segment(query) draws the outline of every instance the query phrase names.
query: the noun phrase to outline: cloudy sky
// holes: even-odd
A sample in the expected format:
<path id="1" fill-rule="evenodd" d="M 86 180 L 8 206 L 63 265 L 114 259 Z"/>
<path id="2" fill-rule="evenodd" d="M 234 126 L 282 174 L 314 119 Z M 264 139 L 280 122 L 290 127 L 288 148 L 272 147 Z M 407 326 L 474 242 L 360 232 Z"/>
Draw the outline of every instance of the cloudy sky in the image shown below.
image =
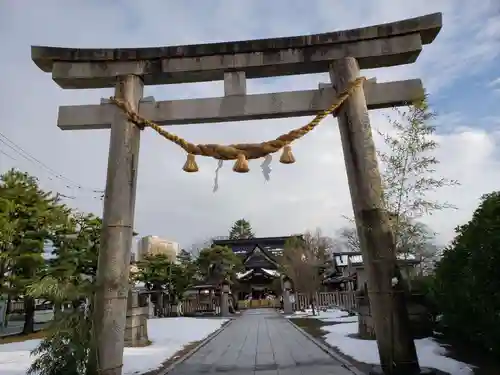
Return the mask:
<path id="1" fill-rule="evenodd" d="M 442 161 L 437 173 L 461 181 L 461 186 L 443 189 L 432 197 L 456 204 L 459 210 L 438 213 L 424 219 L 437 233 L 437 241 L 444 244 L 453 237 L 453 228 L 469 219 L 481 195 L 500 187 L 500 3 L 496 0 L 422 0 L 418 1 L 314 0 L 243 0 L 81 1 L 0 1 L 0 44 L 3 48 L 0 63 L 0 133 L 18 146 L 0 138 L 0 173 L 14 166 L 38 176 L 43 186 L 67 195 L 67 203 L 81 210 L 100 214 L 102 203 L 94 190 L 104 189 L 109 137 L 109 130 L 65 132 L 56 127 L 58 105 L 97 104 L 101 97 L 112 96 L 112 90 L 63 90 L 33 64 L 30 57 L 30 45 L 77 47 L 137 47 L 174 45 L 309 34 L 367 26 L 443 11 L 444 27 L 433 44 L 425 47 L 417 62 L 411 65 L 362 72 L 368 77 L 377 77 L 378 82 L 421 77 L 430 95 L 433 108 L 439 113 L 437 138 L 441 146 L 436 156 Z M 177 241 L 186 246 L 212 236 L 225 235 L 233 221 L 243 217 L 249 220 L 258 236 L 280 236 L 320 227 L 330 235 L 347 223 L 343 217 L 352 213 L 340 141 L 336 121 L 329 119 L 317 129 L 294 146 L 296 164 L 285 166 L 274 160 L 271 181 L 265 183 L 259 168 L 260 161 L 250 162 L 251 173 L 242 175 L 231 172 L 232 163 L 226 163 L 221 171 L 219 192 L 212 194 L 215 160 L 198 160 L 201 172 L 189 175 L 181 170 L 186 153 L 148 130 L 142 133 L 135 227 L 141 235 L 153 234 Z M 308 118 L 171 127 L 173 131 L 196 143 L 258 142 L 272 138 L 306 122 Z M 325 74 L 253 80 L 247 83 L 248 93 L 257 93 L 316 88 L 318 83 L 329 81 Z M 158 100 L 223 96 L 223 82 L 145 88 L 145 96 L 152 95 Z M 383 111 L 371 111 L 372 127 L 383 129 L 386 125 Z M 37 160 L 21 157 L 19 146 Z"/>

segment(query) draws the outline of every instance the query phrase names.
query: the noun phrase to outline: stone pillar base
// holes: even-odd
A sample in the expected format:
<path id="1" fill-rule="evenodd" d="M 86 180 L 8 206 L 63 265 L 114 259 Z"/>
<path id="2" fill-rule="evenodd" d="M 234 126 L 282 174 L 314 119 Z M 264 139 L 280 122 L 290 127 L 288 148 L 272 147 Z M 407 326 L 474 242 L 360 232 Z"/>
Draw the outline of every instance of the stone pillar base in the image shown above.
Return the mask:
<path id="1" fill-rule="evenodd" d="M 220 312 L 220 316 L 222 317 L 226 317 L 230 316 L 229 307 L 229 296 L 227 292 L 222 292 L 221 295 Z"/>
<path id="2" fill-rule="evenodd" d="M 293 306 L 290 300 L 290 292 L 287 290 L 285 290 L 283 294 L 283 302 L 284 314 L 286 315 L 290 315 L 294 313 L 293 308 Z"/>

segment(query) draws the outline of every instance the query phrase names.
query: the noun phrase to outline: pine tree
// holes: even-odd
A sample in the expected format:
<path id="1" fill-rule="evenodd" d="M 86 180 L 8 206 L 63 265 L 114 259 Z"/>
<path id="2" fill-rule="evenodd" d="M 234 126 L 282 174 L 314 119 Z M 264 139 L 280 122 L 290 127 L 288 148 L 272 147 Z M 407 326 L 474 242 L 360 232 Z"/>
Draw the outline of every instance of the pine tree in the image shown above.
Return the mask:
<path id="1" fill-rule="evenodd" d="M 242 270 L 241 258 L 232 251 L 229 247 L 221 246 L 214 246 L 212 247 L 203 249 L 196 261 L 197 266 L 202 278 L 208 282 L 219 284 L 225 280 L 236 282 L 236 273 Z"/>
<path id="2" fill-rule="evenodd" d="M 8 241 L 2 240 L 1 259 L 3 271 L 3 285 L 7 284 L 9 288 L 9 293 L 24 296 L 25 323 L 23 329 L 23 333 L 32 333 L 34 329 L 34 320 L 35 302 L 33 298 L 26 294 L 26 288 L 45 268 L 44 251 L 51 234 L 61 225 L 63 225 L 67 214 L 67 208 L 59 202 L 57 195 L 40 190 L 37 179 L 29 175 L 12 169 L 1 176 L 0 181 L 0 195 L 3 199 L 1 204 L 8 209 L 3 213 L 1 222 L 5 229 L 0 228 L 0 232 L 7 233 Z"/>
<path id="3" fill-rule="evenodd" d="M 137 262 L 138 271 L 134 276 L 135 281 L 143 282 L 148 290 L 155 293 L 152 296 L 152 300 L 155 305 L 155 316 L 163 316 L 163 294 L 170 291 L 174 272 L 173 270 L 174 265 L 168 256 L 164 254 L 146 255 L 143 260 Z"/>
<path id="4" fill-rule="evenodd" d="M 250 224 L 247 220 L 243 219 L 238 219 L 233 225 L 230 231 L 229 236 L 230 239 L 246 239 L 253 238 L 255 237 Z"/>
<path id="5" fill-rule="evenodd" d="M 48 335 L 32 353 L 37 356 L 29 370 L 29 374 L 50 375 L 81 374 L 96 374 L 97 364 L 93 357 L 95 346 L 91 314 L 93 297 L 95 290 L 95 280 L 100 242 L 101 219 L 93 215 L 87 215 L 76 213 L 68 217 L 65 224 L 52 234 L 51 239 L 54 257 L 49 263 L 47 268 L 41 278 L 28 286 L 27 294 L 35 298 L 43 298 L 53 302 L 55 307 L 55 318 L 48 331 Z M 72 309 L 62 312 L 61 305 L 68 302 L 72 304 Z"/>

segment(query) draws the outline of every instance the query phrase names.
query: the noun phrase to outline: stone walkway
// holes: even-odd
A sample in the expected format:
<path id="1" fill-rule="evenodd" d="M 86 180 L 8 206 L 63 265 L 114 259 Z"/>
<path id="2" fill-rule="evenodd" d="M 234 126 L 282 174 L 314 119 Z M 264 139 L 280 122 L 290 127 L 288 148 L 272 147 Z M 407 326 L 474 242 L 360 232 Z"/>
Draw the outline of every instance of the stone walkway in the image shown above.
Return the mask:
<path id="1" fill-rule="evenodd" d="M 168 375 L 212 374 L 245 375 L 352 375 L 354 374 L 343 366 L 336 360 L 323 351 L 294 327 L 287 320 L 271 309 L 256 309 L 244 312 L 242 316 L 236 319 L 223 331 L 186 361 L 175 367 Z"/>

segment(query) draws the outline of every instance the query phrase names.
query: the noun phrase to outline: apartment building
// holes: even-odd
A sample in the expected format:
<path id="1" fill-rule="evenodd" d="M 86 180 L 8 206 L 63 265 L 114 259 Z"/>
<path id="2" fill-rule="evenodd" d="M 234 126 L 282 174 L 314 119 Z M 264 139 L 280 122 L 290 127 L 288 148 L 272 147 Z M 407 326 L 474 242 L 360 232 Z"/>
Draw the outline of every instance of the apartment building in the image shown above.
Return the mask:
<path id="1" fill-rule="evenodd" d="M 178 243 L 155 236 L 145 236 L 140 239 L 138 243 L 138 260 L 142 260 L 145 255 L 166 254 L 171 261 L 175 262 L 180 251 L 180 246 Z"/>

